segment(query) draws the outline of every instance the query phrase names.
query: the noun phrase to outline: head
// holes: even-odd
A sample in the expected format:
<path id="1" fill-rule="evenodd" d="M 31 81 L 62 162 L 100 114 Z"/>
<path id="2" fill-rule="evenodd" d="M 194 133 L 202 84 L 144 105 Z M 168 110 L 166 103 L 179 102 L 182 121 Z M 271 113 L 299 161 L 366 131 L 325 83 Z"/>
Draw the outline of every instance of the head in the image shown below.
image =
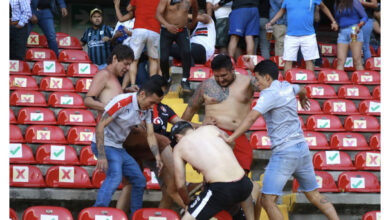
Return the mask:
<path id="1" fill-rule="evenodd" d="M 110 55 L 107 59 L 107 64 L 109 65 L 113 65 L 114 67 L 114 71 L 115 75 L 121 77 L 130 70 L 130 65 L 134 59 L 134 55 L 133 50 L 129 47 L 125 45 L 121 44 L 118 44 L 113 50 Z"/>
<path id="2" fill-rule="evenodd" d="M 151 75 L 150 80 L 151 80 L 158 84 L 161 88 L 164 94 L 166 94 L 168 91 L 168 83 L 166 79 L 160 75 L 158 74 L 156 74 L 152 76 Z"/>
<path id="3" fill-rule="evenodd" d="M 172 126 L 171 133 L 171 145 L 173 148 L 189 130 L 194 130 L 194 129 L 190 123 L 186 121 L 180 121 L 176 123 Z"/>
<path id="4" fill-rule="evenodd" d="M 256 65 L 254 70 L 255 76 L 258 82 L 258 86 L 260 90 L 263 90 L 267 88 L 271 85 L 273 81 L 278 79 L 278 76 L 279 72 L 278 67 L 273 61 L 269 60 L 263 60 L 263 61 L 259 63 Z"/>
<path id="5" fill-rule="evenodd" d="M 95 26 L 100 26 L 102 23 L 103 19 L 102 14 L 102 10 L 97 8 L 90 10 L 90 19 L 91 23 Z"/>
<path id="6" fill-rule="evenodd" d="M 152 108 L 156 104 L 160 103 L 163 97 L 163 92 L 160 85 L 154 81 L 153 80 L 149 80 L 143 84 L 137 94 L 137 98 L 139 107 L 142 110 L 146 110 Z"/>
<path id="7" fill-rule="evenodd" d="M 235 79 L 235 73 L 231 59 L 229 56 L 222 54 L 218 54 L 220 55 L 215 56 L 211 63 L 211 67 L 216 81 L 221 87 L 228 87 Z"/>

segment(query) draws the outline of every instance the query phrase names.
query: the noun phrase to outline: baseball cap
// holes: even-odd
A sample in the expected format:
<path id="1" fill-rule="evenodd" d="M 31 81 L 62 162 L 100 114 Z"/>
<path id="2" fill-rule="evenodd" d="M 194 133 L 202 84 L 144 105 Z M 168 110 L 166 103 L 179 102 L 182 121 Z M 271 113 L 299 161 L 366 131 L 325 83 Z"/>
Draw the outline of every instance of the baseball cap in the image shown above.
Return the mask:
<path id="1" fill-rule="evenodd" d="M 98 13 L 102 14 L 102 10 L 98 8 L 95 8 L 91 10 L 90 13 L 90 17 L 92 17 L 92 15 L 96 12 L 100 12 Z"/>
<path id="2" fill-rule="evenodd" d="M 172 126 L 171 131 L 170 138 L 171 136 L 171 146 L 174 147 L 177 143 L 175 135 L 180 133 L 183 129 L 187 128 L 191 128 L 193 129 L 192 125 L 189 122 L 185 121 L 179 121 Z"/>

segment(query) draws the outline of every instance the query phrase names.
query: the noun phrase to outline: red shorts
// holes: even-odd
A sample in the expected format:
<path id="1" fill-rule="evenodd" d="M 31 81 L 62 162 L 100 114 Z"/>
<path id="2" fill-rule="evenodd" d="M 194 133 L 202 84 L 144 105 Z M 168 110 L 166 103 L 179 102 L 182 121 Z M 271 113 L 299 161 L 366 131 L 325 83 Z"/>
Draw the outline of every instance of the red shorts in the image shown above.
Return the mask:
<path id="1" fill-rule="evenodd" d="M 233 150 L 233 152 L 236 158 L 243 169 L 247 171 L 250 171 L 251 166 L 253 159 L 253 153 L 252 148 L 250 145 L 249 141 L 244 133 L 239 137 L 235 140 L 235 146 Z M 229 135 L 230 135 L 234 132 L 231 131 L 220 128 L 220 129 L 224 131 Z"/>

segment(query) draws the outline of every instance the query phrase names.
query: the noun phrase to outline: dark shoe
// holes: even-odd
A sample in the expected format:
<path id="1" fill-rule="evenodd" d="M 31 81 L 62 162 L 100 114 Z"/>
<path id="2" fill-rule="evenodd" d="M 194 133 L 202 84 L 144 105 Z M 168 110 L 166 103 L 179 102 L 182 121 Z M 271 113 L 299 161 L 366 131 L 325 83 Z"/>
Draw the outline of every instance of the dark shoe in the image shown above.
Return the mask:
<path id="1" fill-rule="evenodd" d="M 191 92 L 192 91 L 190 85 L 188 81 L 181 81 L 181 86 L 183 90 L 183 92 Z"/>

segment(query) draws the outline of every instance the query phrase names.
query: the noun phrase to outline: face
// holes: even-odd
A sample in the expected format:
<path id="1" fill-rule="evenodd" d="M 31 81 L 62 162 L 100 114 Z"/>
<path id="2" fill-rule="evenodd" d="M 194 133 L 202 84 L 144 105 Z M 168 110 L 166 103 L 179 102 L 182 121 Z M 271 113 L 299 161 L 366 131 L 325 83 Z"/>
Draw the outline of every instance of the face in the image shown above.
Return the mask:
<path id="1" fill-rule="evenodd" d="M 90 19 L 93 24 L 93 25 L 97 26 L 101 25 L 102 21 L 102 15 L 98 12 L 96 12 L 92 15 L 91 19 Z"/>
<path id="2" fill-rule="evenodd" d="M 260 90 L 263 90 L 269 87 L 270 87 L 271 83 L 272 83 L 272 79 L 268 74 L 266 75 L 260 75 L 256 72 L 255 71 L 255 76 L 257 80 L 257 85 Z"/>
<path id="3" fill-rule="evenodd" d="M 217 83 L 222 87 L 226 87 L 228 86 L 234 81 L 235 77 L 235 73 L 233 69 L 231 70 L 227 70 L 226 68 L 222 68 L 218 70 L 213 70 L 214 77 Z"/>
<path id="4" fill-rule="evenodd" d="M 129 71 L 132 60 L 130 59 L 126 59 L 119 61 L 117 59 L 115 54 L 113 57 L 113 64 L 115 65 L 115 69 L 116 75 L 121 77 Z"/>
<path id="5" fill-rule="evenodd" d="M 146 110 L 154 107 L 154 105 L 160 103 L 163 97 L 160 97 L 153 93 L 152 95 L 147 96 L 145 92 L 143 91 L 142 90 L 139 94 L 138 99 L 138 103 L 141 110 Z"/>

